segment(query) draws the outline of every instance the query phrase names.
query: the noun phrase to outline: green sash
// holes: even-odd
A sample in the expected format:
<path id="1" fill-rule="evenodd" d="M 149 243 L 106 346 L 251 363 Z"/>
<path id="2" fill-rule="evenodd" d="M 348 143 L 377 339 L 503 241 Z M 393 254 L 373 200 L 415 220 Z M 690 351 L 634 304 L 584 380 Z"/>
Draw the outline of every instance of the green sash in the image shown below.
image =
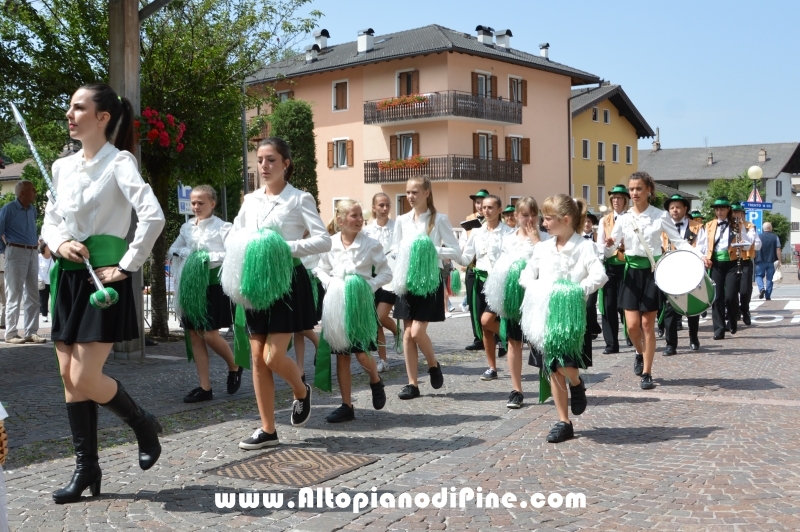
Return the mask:
<path id="1" fill-rule="evenodd" d="M 731 261 L 730 255 L 728 250 L 724 250 L 719 252 L 714 252 L 713 255 L 712 260 L 722 262 L 727 262 Z"/>
<path id="2" fill-rule="evenodd" d="M 191 362 L 194 358 L 192 345 L 191 340 L 190 332 L 188 330 L 184 330 L 184 335 L 185 345 L 187 356 L 187 362 Z M 217 267 L 209 270 L 209 279 L 208 286 L 216 285 L 220 284 L 221 267 Z"/>
<path id="3" fill-rule="evenodd" d="M 473 270 L 475 274 L 475 280 L 473 283 L 473 287 L 471 296 L 472 308 L 473 309 L 472 316 L 476 334 L 479 340 L 483 340 L 481 321 L 481 316 L 477 315 L 478 309 L 477 305 L 478 297 L 478 280 L 485 283 L 488 278 L 488 272 L 474 268 Z"/>
<path id="4" fill-rule="evenodd" d="M 331 392 L 332 388 L 331 357 L 331 349 L 329 343 L 324 339 L 324 330 L 320 333 L 319 344 L 315 361 L 315 365 L 314 386 L 324 391 Z"/>

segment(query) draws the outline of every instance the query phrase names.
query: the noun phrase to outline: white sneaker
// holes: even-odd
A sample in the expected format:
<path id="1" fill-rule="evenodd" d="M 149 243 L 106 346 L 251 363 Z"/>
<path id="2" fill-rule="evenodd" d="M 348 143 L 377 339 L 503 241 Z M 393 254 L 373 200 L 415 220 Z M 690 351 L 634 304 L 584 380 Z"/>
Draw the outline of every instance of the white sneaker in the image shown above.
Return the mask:
<path id="1" fill-rule="evenodd" d="M 445 314 L 445 318 L 450 318 L 452 317 L 452 313 L 450 312 L 446 312 Z"/>
<path id="2" fill-rule="evenodd" d="M 468 306 L 462 303 L 460 306 L 462 312 L 467 312 L 468 310 Z"/>
<path id="3" fill-rule="evenodd" d="M 49 322 L 48 316 L 47 318 L 46 316 L 42 318 L 42 321 L 46 323 Z"/>
<path id="4" fill-rule="evenodd" d="M 382 373 L 388 370 L 389 366 L 387 362 L 381 359 L 380 358 L 377 362 L 377 372 Z"/>

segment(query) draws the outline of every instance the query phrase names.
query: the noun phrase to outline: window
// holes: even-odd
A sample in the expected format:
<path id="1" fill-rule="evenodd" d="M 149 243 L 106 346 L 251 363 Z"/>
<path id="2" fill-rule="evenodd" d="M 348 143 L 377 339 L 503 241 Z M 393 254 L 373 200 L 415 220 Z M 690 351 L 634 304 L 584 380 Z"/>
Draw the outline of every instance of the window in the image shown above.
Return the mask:
<path id="1" fill-rule="evenodd" d="M 477 133 L 473 133 L 473 157 L 481 159 L 498 159 L 498 137 L 488 132 L 479 132 Z M 508 149 L 508 143 L 506 143 L 506 149 Z"/>
<path id="2" fill-rule="evenodd" d="M 597 148 L 598 150 L 598 160 L 600 161 L 604 161 L 605 159 L 605 143 L 603 142 L 598 142 Z"/>
<path id="3" fill-rule="evenodd" d="M 252 192 L 256 189 L 256 185 L 255 172 L 248 172 L 248 192 Z"/>
<path id="4" fill-rule="evenodd" d="M 605 185 L 605 167 L 603 162 L 598 163 L 597 184 L 599 185 Z"/>
<path id="5" fill-rule="evenodd" d="M 588 139 L 583 139 L 582 144 L 582 158 L 585 159 L 590 159 L 590 143 Z"/>
<path id="6" fill-rule="evenodd" d="M 603 110 L 603 122 L 606 124 L 610 124 L 610 111 L 608 110 Z"/>
<path id="7" fill-rule="evenodd" d="M 483 159 L 487 159 L 491 158 L 491 148 L 490 135 L 484 134 L 479 134 L 479 158 Z"/>
<path id="8" fill-rule="evenodd" d="M 513 102 L 520 103 L 525 107 L 527 104 L 527 83 L 525 79 L 513 78 L 509 78 L 509 99 Z"/>
<path id="9" fill-rule="evenodd" d="M 335 141 L 335 163 L 334 163 L 336 167 L 347 167 L 347 141 L 345 140 Z"/>
<path id="10" fill-rule="evenodd" d="M 346 168 L 354 166 L 354 144 L 352 140 L 344 139 L 335 139 L 334 141 L 328 142 L 327 149 L 327 163 L 328 168 Z"/>
<path id="11" fill-rule="evenodd" d="M 283 102 L 292 99 L 294 99 L 294 95 L 293 91 L 288 90 L 286 91 L 282 91 L 277 93 L 277 96 L 280 102 Z"/>
<path id="12" fill-rule="evenodd" d="M 626 164 L 633 164 L 632 150 L 632 146 L 626 146 Z"/>
<path id="13" fill-rule="evenodd" d="M 521 162 L 521 138 L 517 137 L 509 137 L 510 152 L 511 153 L 507 154 L 511 156 L 506 158 L 514 162 Z"/>
<path id="14" fill-rule="evenodd" d="M 333 83 L 333 111 L 348 110 L 348 81 L 339 81 Z"/>
<path id="15" fill-rule="evenodd" d="M 791 231 L 800 231 L 800 222 L 791 222 Z"/>
<path id="16" fill-rule="evenodd" d="M 408 132 L 406 133 L 400 133 L 390 136 L 390 157 L 392 160 L 403 159 L 407 159 L 420 154 L 420 150 L 419 133 Z"/>
<path id="17" fill-rule="evenodd" d="M 412 157 L 414 152 L 413 145 L 413 138 L 411 134 L 404 134 L 399 136 L 399 159 L 407 159 Z"/>
<path id="18" fill-rule="evenodd" d="M 612 162 L 617 163 L 619 162 L 619 145 L 617 144 L 612 144 Z"/>
<path id="19" fill-rule="evenodd" d="M 783 182 L 779 180 L 776 180 L 776 196 L 780 197 L 781 195 L 782 197 L 782 188 Z"/>
<path id="20" fill-rule="evenodd" d="M 405 96 L 413 94 L 417 94 L 420 92 L 419 85 L 419 71 L 415 70 L 411 71 L 401 72 L 398 75 L 398 96 Z"/>
<path id="21" fill-rule="evenodd" d="M 597 122 L 599 121 L 599 110 L 597 107 L 593 107 L 592 110 L 592 121 Z"/>
<path id="22" fill-rule="evenodd" d="M 598 186 L 597 190 L 598 200 L 598 205 L 604 205 L 605 203 L 605 187 L 603 186 Z"/>
<path id="23" fill-rule="evenodd" d="M 478 96 L 485 97 L 491 97 L 491 85 L 489 81 L 489 76 L 482 74 L 478 74 Z"/>
<path id="24" fill-rule="evenodd" d="M 475 96 L 487 98 L 492 98 L 497 96 L 498 89 L 497 88 L 497 77 L 487 73 L 472 72 L 472 95 Z"/>
<path id="25" fill-rule="evenodd" d="M 409 203 L 405 194 L 401 194 L 396 196 L 396 217 L 411 211 L 411 207 Z"/>
<path id="26" fill-rule="evenodd" d="M 590 197 L 591 199 L 590 186 L 586 185 L 585 184 L 582 188 L 582 195 L 583 199 L 588 203 L 586 204 L 591 204 Z"/>

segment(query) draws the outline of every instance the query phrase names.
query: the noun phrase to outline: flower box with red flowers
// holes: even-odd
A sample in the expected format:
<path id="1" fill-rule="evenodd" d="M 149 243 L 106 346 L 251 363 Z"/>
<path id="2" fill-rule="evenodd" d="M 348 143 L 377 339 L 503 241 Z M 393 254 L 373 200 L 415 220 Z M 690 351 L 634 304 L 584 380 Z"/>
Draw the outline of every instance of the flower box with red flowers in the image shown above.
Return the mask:
<path id="1" fill-rule="evenodd" d="M 142 112 L 141 116 L 136 118 L 134 122 L 134 128 L 140 142 L 156 146 L 179 153 L 184 149 L 183 137 L 186 130 L 186 125 L 178 120 L 171 114 L 165 115 L 154 109 L 148 107 Z"/>
<path id="2" fill-rule="evenodd" d="M 414 94 L 408 95 L 390 98 L 378 102 L 377 107 L 378 110 L 385 110 L 394 107 L 428 102 L 429 98 L 426 96 L 419 94 Z"/>
<path id="3" fill-rule="evenodd" d="M 383 171 L 397 169 L 417 169 L 422 168 L 428 165 L 428 159 L 417 155 L 406 159 L 398 159 L 378 162 L 378 166 L 379 170 Z"/>

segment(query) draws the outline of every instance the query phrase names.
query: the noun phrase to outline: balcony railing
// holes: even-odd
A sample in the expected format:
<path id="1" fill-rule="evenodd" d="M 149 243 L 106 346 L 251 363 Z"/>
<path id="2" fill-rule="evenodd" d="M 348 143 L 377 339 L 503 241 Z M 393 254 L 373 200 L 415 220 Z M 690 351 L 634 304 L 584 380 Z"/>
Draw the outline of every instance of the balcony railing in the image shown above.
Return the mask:
<path id="1" fill-rule="evenodd" d="M 426 99 L 412 103 L 405 103 L 386 107 L 387 99 L 364 102 L 364 124 L 370 125 L 412 120 L 426 119 L 444 117 L 459 117 L 515 124 L 522 124 L 522 104 L 508 100 L 488 98 L 457 91 L 445 91 L 418 95 Z"/>
<path id="2" fill-rule="evenodd" d="M 427 161 L 426 165 L 415 168 L 398 168 L 380 169 L 379 163 L 384 161 L 364 161 L 364 176 L 366 184 L 379 184 L 402 183 L 412 177 L 424 175 L 429 177 L 433 181 L 478 181 L 508 183 L 522 183 L 522 163 L 508 160 L 481 159 L 468 156 L 456 155 L 445 155 L 441 156 L 423 156 Z"/>

